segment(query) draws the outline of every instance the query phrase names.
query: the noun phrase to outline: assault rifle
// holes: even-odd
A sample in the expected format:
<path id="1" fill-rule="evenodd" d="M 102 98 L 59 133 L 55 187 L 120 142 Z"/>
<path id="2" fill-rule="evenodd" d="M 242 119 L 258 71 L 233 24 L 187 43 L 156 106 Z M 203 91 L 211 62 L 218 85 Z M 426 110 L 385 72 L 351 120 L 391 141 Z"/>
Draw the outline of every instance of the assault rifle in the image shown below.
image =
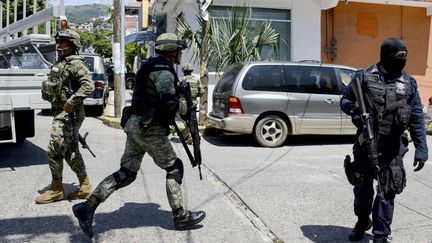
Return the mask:
<path id="1" fill-rule="evenodd" d="M 197 107 L 193 102 L 191 92 L 190 85 L 187 81 L 180 85 L 180 89 L 183 94 L 187 104 L 188 113 L 187 111 L 187 117 L 181 117 L 185 120 L 187 128 L 189 129 L 192 137 L 194 155 L 193 156 L 189 148 L 186 143 L 185 139 L 183 135 L 179 129 L 176 123 L 174 121 L 174 126 L 179 137 L 193 167 L 198 166 L 200 180 L 202 180 L 201 167 L 202 158 L 201 154 L 200 145 L 200 137 L 198 128 L 198 124 L 196 116 Z"/>
<path id="2" fill-rule="evenodd" d="M 76 145 L 78 142 L 82 145 L 82 148 L 86 149 L 90 152 L 93 157 L 97 157 L 96 156 L 92 151 L 88 145 L 86 141 L 87 135 L 88 137 L 88 132 L 85 133 L 84 136 L 81 136 L 78 131 L 76 125 L 76 114 L 74 111 L 70 113 L 71 118 L 72 130 L 73 137 L 73 141 Z M 68 87 L 67 94 L 69 98 L 73 93 L 72 85 L 71 84 L 70 80 L 68 80 Z"/>
<path id="3" fill-rule="evenodd" d="M 372 127 L 371 115 L 367 112 L 365 103 L 364 98 L 364 93 L 363 93 L 359 78 L 357 78 L 352 81 L 352 87 L 361 113 L 361 117 L 363 122 L 363 131 L 359 138 L 359 142 L 362 143 L 362 138 L 366 143 L 368 155 L 369 160 L 372 171 L 376 174 L 377 180 L 378 195 L 382 195 L 382 192 L 379 177 L 379 173 L 380 169 L 378 163 L 378 154 L 376 141 L 374 137 L 373 126 Z"/>

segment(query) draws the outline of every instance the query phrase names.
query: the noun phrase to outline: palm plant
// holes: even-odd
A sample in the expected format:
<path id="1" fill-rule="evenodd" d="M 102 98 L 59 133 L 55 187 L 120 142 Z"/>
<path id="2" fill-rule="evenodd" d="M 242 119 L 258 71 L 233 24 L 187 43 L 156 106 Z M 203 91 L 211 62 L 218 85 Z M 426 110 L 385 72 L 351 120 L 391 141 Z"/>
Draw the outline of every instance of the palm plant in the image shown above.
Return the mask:
<path id="1" fill-rule="evenodd" d="M 227 18 L 211 18 L 208 48 L 209 58 L 209 62 L 216 72 L 225 70 L 231 63 L 255 60 L 262 60 L 261 55 L 263 48 L 267 47 L 272 52 L 267 56 L 278 57 L 280 40 L 280 34 L 272 27 L 270 21 L 266 21 L 260 26 L 255 22 L 251 21 L 251 15 L 252 11 L 250 7 L 242 6 L 244 7 L 234 7 L 227 11 Z M 200 59 L 202 48 L 202 28 L 195 32 L 191 28 L 189 24 L 182 17 L 177 18 L 177 29 L 178 33 L 181 37 L 190 41 L 194 51 L 193 59 L 196 62 Z M 200 26 L 203 26 L 204 20 L 197 14 L 197 20 Z"/>

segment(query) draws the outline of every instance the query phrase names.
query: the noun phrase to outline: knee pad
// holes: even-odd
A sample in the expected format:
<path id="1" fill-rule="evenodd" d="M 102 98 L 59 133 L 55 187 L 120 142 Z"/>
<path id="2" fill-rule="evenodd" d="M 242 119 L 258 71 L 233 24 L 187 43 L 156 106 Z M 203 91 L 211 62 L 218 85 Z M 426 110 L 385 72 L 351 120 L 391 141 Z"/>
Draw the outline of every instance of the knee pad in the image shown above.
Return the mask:
<path id="1" fill-rule="evenodd" d="M 167 173 L 166 178 L 169 179 L 174 179 L 178 182 L 176 183 L 182 184 L 182 180 L 184 172 L 183 165 L 182 161 L 178 158 L 175 161 L 174 165 L 171 166 L 165 169 Z"/>
<path id="2" fill-rule="evenodd" d="M 136 179 L 137 173 L 133 172 L 128 169 L 124 167 L 121 167 L 120 170 L 112 174 L 117 184 L 115 187 L 116 191 L 117 190 L 130 184 Z"/>

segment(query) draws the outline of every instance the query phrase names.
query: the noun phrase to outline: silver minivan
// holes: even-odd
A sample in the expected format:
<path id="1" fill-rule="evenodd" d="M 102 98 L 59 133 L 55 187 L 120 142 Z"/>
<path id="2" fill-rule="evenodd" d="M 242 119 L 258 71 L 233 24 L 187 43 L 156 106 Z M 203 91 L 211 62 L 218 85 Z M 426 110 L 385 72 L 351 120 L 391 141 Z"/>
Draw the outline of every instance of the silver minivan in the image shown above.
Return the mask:
<path id="1" fill-rule="evenodd" d="M 283 144 L 288 135 L 324 134 L 331 135 L 355 134 L 356 129 L 352 123 L 350 117 L 341 111 L 339 102 L 345 86 L 349 83 L 356 69 L 352 67 L 319 63 L 314 61 L 306 61 L 302 62 L 257 62 L 237 63 L 230 66 L 224 73 L 216 85 L 213 92 L 213 105 L 212 110 L 208 115 L 208 122 L 210 126 L 230 132 L 247 134 L 251 134 L 260 145 L 267 147 L 276 147 Z"/>
<path id="2" fill-rule="evenodd" d="M 108 101 L 109 89 L 108 78 L 105 71 L 105 67 L 103 58 L 101 55 L 97 54 L 81 53 L 83 54 L 79 54 L 84 57 L 85 60 L 89 67 L 90 77 L 94 84 L 95 89 L 91 95 L 84 100 L 84 105 L 88 107 L 90 106 L 95 108 L 98 115 L 103 114 L 104 109 Z"/>

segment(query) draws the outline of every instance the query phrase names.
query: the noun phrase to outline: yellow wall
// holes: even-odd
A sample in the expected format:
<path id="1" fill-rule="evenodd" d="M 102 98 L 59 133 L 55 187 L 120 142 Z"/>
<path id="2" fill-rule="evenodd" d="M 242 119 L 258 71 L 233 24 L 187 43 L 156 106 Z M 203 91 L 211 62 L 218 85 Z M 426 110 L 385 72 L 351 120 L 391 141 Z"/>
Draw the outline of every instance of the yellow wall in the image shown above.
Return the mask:
<path id="1" fill-rule="evenodd" d="M 408 7 L 389 5 L 358 3 L 352 3 L 346 4 L 341 2 L 333 9 L 322 11 L 322 30 L 322 61 L 326 63 L 334 63 L 348 65 L 361 68 L 379 62 L 379 57 L 380 45 L 385 38 L 392 37 L 401 38 L 407 46 L 408 50 L 408 60 L 405 70 L 414 76 L 418 81 L 423 104 L 427 104 L 427 100 L 432 94 L 432 85 L 429 84 L 432 78 L 432 71 L 428 67 L 428 57 L 431 59 L 429 67 L 432 65 L 432 51 L 428 49 L 432 47 L 430 34 L 431 24 L 431 17 L 426 16 L 426 8 Z M 335 60 L 331 60 L 329 55 L 324 51 L 326 44 L 329 43 L 332 36 L 337 40 L 337 56 Z"/>

